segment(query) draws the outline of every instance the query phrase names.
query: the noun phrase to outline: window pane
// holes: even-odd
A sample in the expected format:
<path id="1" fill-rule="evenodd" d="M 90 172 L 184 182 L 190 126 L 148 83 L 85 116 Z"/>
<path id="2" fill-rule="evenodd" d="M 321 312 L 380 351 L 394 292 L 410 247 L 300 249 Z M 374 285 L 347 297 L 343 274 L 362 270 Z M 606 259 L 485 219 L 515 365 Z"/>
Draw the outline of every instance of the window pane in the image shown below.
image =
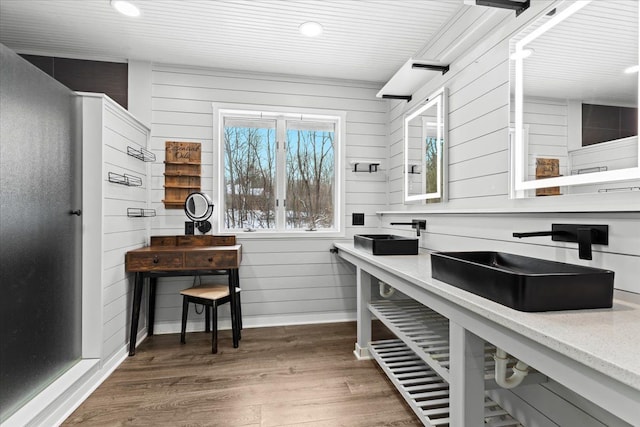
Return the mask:
<path id="1" fill-rule="evenodd" d="M 275 229 L 275 182 L 276 160 L 276 136 L 275 121 L 241 119 L 243 120 L 225 119 L 224 133 L 225 151 L 224 165 L 225 169 L 225 211 L 224 216 L 225 228 L 230 229 L 238 228 L 267 229 Z"/>
<path id="2" fill-rule="evenodd" d="M 286 190 L 286 229 L 319 229 L 334 228 L 334 223 L 334 148 L 335 124 L 330 122 L 321 123 L 298 121 L 287 121 L 286 168 L 287 183 Z"/>

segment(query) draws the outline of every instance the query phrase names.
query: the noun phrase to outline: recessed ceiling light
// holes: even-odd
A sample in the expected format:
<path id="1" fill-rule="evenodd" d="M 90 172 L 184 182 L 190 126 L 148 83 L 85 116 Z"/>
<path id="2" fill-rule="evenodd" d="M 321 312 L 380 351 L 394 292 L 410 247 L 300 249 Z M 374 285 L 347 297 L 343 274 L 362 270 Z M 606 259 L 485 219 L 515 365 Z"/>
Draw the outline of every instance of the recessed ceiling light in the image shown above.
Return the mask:
<path id="1" fill-rule="evenodd" d="M 315 37 L 320 36 L 323 32 L 323 26 L 316 22 L 311 21 L 303 23 L 299 26 L 299 30 L 302 35 L 309 37 Z"/>
<path id="2" fill-rule="evenodd" d="M 122 14 L 126 16 L 132 17 L 136 17 L 140 15 L 140 11 L 138 7 L 133 3 L 129 1 L 123 0 L 111 0 L 112 7 Z"/>
<path id="3" fill-rule="evenodd" d="M 626 68 L 624 71 L 624 73 L 629 74 L 638 73 L 640 70 L 640 65 L 636 65 Z"/>

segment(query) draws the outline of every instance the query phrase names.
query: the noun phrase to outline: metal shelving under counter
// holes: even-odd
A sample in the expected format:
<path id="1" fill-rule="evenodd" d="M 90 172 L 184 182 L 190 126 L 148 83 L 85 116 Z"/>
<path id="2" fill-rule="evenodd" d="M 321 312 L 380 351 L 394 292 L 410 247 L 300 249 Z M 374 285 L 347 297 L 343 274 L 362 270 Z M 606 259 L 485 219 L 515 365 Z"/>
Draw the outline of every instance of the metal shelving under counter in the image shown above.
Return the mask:
<path id="1" fill-rule="evenodd" d="M 376 300 L 369 303 L 368 308 L 372 315 L 382 322 L 398 339 L 375 341 L 370 343 L 369 352 L 387 375 L 416 414 L 424 424 L 434 426 L 449 425 L 449 362 L 450 354 L 449 331 L 449 319 L 414 300 Z M 485 425 L 502 426 L 520 426 L 521 424 L 497 404 L 485 395 Z M 485 390 L 491 390 L 498 387 L 494 379 L 495 363 L 492 356 L 496 349 L 491 344 L 485 343 L 484 352 L 485 376 Z M 547 381 L 547 377 L 534 371 L 526 379 L 527 384 Z M 517 361 L 511 358 L 507 366 L 512 367 Z"/>
<path id="2" fill-rule="evenodd" d="M 449 384 L 444 380 L 407 346 L 403 341 L 397 339 L 372 342 L 369 348 L 371 354 L 424 425 L 429 426 L 450 426 L 449 391 Z M 505 410 L 485 395 L 484 426 L 522 427 L 522 425 Z"/>
<path id="3" fill-rule="evenodd" d="M 436 312 L 414 300 L 407 299 L 405 300 L 382 300 L 372 301 L 368 306 L 371 313 L 377 318 L 417 356 L 445 381 L 449 381 L 449 358 L 450 354 L 449 333 L 449 320 Z M 496 347 L 486 342 L 485 347 L 485 390 L 490 390 L 498 387 L 494 379 L 495 371 L 495 363 L 493 357 Z M 547 381 L 547 377 L 534 371 L 524 379 L 523 384 L 533 384 Z M 506 366 L 510 369 L 517 363 L 516 359 L 510 358 Z"/>

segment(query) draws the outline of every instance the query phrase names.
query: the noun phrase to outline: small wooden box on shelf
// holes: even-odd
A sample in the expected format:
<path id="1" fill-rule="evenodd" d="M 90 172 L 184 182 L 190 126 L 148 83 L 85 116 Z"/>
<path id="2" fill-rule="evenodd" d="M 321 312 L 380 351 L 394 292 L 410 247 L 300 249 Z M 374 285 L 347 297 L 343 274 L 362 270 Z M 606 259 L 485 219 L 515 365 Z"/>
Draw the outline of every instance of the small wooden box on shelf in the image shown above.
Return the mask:
<path id="1" fill-rule="evenodd" d="M 193 192 L 200 191 L 201 169 L 201 143 L 166 141 L 165 148 L 165 197 L 163 201 L 166 209 L 182 209 L 187 196 Z"/>
<path id="2" fill-rule="evenodd" d="M 536 179 L 542 179 L 556 177 L 560 177 L 559 159 L 553 158 L 536 158 Z M 557 187 L 549 187 L 536 189 L 536 196 L 547 196 L 560 195 L 560 187 L 556 186 Z"/>

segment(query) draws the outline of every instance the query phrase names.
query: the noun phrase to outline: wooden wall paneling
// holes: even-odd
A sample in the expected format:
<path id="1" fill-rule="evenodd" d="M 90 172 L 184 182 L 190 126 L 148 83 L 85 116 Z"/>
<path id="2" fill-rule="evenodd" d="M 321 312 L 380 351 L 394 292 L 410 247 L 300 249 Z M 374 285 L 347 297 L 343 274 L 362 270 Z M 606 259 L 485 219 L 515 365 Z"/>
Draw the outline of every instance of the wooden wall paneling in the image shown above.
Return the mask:
<path id="1" fill-rule="evenodd" d="M 481 94 L 469 101 L 455 110 L 450 108 L 449 113 L 449 130 L 455 129 L 467 123 L 477 117 L 479 112 L 483 110 L 483 114 L 500 108 L 506 105 L 505 99 L 508 99 L 508 82 L 501 81 L 498 86 L 487 89 L 485 85 L 480 87 L 487 91 Z M 451 102 L 455 100 L 455 98 L 450 97 Z"/>
<path id="2" fill-rule="evenodd" d="M 148 147 L 149 130 L 109 98 L 99 94 L 80 93 L 83 105 L 83 125 L 85 129 L 84 147 L 86 152 L 85 191 L 85 215 L 89 215 L 95 223 L 85 228 L 86 237 L 95 241 L 94 248 L 85 252 L 84 257 L 91 266 L 86 268 L 83 280 L 100 285 L 94 287 L 97 293 L 91 303 L 100 305 L 94 309 L 100 313 L 101 324 L 94 333 L 101 340 L 99 358 L 103 360 L 109 360 L 126 347 L 128 342 L 126 319 L 129 315 L 132 286 L 131 278 L 124 272 L 124 251 L 144 245 L 148 237 L 149 226 L 145 219 L 127 217 L 127 207 L 148 207 L 148 164 L 126 154 L 127 146 Z M 129 173 L 142 179 L 142 186 L 130 187 L 109 182 L 107 178 L 108 172 Z"/>
<path id="3" fill-rule="evenodd" d="M 498 152 L 507 150 L 502 140 L 505 134 L 505 129 L 500 129 L 493 132 L 459 144 L 449 149 L 449 163 L 450 165 L 463 162 L 471 159 L 478 158 Z"/>
<path id="4" fill-rule="evenodd" d="M 289 75 L 285 76 L 252 73 L 240 73 L 233 71 L 214 69 L 199 69 L 161 64 L 154 64 L 153 84 L 173 86 L 182 88 L 199 87 L 208 89 L 224 91 L 235 90 L 244 91 L 248 94 L 253 93 L 279 95 L 309 95 L 348 99 L 361 99 L 375 101 L 370 98 L 371 88 L 377 88 L 375 84 L 364 82 L 327 79 L 322 81 L 306 77 Z"/>
<path id="5" fill-rule="evenodd" d="M 386 171 L 370 174 L 350 172 L 348 161 L 354 158 L 377 158 L 385 165 L 388 156 L 387 131 L 387 102 L 375 99 L 377 84 L 312 79 L 301 77 L 258 75 L 157 64 L 153 67 L 151 148 L 162 162 L 161 144 L 166 140 L 202 141 L 203 159 L 202 190 L 215 197 L 217 190 L 214 171 L 215 133 L 213 128 L 212 103 L 223 102 L 293 107 L 303 107 L 347 111 L 345 185 L 346 204 L 345 213 L 347 238 L 366 228 L 350 226 L 352 212 L 365 212 L 366 227 L 379 225 L 375 212 L 387 207 Z M 270 295 L 283 294 L 279 289 L 289 289 L 292 296 L 304 293 L 306 289 L 332 289 L 337 278 L 352 277 L 353 272 L 350 268 L 335 264 L 335 255 L 328 253 L 334 239 L 314 238 L 304 239 L 262 238 L 246 239 L 240 236 L 244 257 L 240 273 L 243 291 L 251 293 L 253 285 Z M 346 304 L 334 298 L 326 307 L 319 305 L 311 308 L 315 299 L 311 298 L 305 307 L 283 301 L 277 303 L 257 300 L 243 314 L 248 322 L 258 325 L 271 319 L 317 319 L 346 318 L 355 308 L 355 303 L 348 298 Z M 157 208 L 158 216 L 152 220 L 154 234 L 183 233 L 185 217 L 168 212 L 158 205 L 162 192 L 159 185 L 162 172 L 158 167 L 152 167 L 151 205 Z M 167 278 L 166 306 L 158 309 L 157 317 L 163 325 L 160 330 L 168 331 L 176 327 L 180 309 L 180 300 L 176 290 L 191 284 L 186 278 L 171 283 Z"/>
<path id="6" fill-rule="evenodd" d="M 494 133 L 504 130 L 503 137 L 500 141 L 506 151 L 508 144 L 508 79 L 508 39 L 532 18 L 548 4 L 542 2 L 531 7 L 527 15 L 521 15 L 516 22 L 513 14 L 501 14 L 487 19 L 481 31 L 487 36 L 475 40 L 475 44 L 452 62 L 450 71 L 444 75 L 435 78 L 417 90 L 411 103 L 390 102 L 390 129 L 401 126 L 403 113 L 413 108 L 430 93 L 443 85 L 449 87 L 450 99 L 449 109 L 452 114 L 461 109 L 467 113 L 452 118 L 454 128 L 450 128 L 449 142 L 451 147 Z M 449 186 L 449 207 L 468 205 L 475 199 L 482 202 L 507 194 L 507 180 L 503 186 L 487 182 L 487 176 L 479 176 L 480 183 L 474 183 L 473 179 L 465 181 L 473 188 L 484 187 L 483 191 L 474 196 L 473 192 L 467 191 L 467 187 L 458 183 Z M 389 193 L 390 209 L 404 209 L 404 204 L 400 192 Z M 402 134 L 390 140 L 390 152 L 401 151 Z M 473 101 L 481 97 L 486 97 L 497 102 L 492 110 L 478 101 L 473 106 Z M 402 169 L 394 169 L 388 181 L 393 182 L 402 179 Z M 495 193 L 491 194 L 487 192 L 487 184 L 494 187 Z M 491 93 L 495 91 L 506 95 L 500 104 L 500 95 Z M 424 52 L 432 52 L 429 46 Z M 470 169 L 476 165 L 470 164 Z"/>
<path id="7" fill-rule="evenodd" d="M 509 154 L 507 150 L 504 150 L 488 154 L 478 158 L 469 159 L 459 162 L 449 164 L 449 174 L 451 181 L 457 181 L 476 178 L 477 177 L 495 174 L 496 170 L 495 165 L 500 164 L 509 165 Z"/>
<path id="8" fill-rule="evenodd" d="M 495 173 L 483 176 L 478 176 L 473 178 L 456 181 L 449 181 L 450 194 L 449 199 L 451 201 L 459 199 L 476 198 L 494 196 L 498 195 L 508 197 L 509 181 L 509 175 L 507 171 L 500 173 Z"/>
<path id="9" fill-rule="evenodd" d="M 449 134 L 450 142 L 450 146 L 454 146 L 461 143 L 480 136 L 492 133 L 500 129 L 506 129 L 508 122 L 508 109 L 504 106 L 492 111 L 487 112 L 482 116 L 476 117 L 456 128 L 450 130 Z M 506 147 L 508 143 L 506 140 L 506 132 L 504 146 Z"/>

